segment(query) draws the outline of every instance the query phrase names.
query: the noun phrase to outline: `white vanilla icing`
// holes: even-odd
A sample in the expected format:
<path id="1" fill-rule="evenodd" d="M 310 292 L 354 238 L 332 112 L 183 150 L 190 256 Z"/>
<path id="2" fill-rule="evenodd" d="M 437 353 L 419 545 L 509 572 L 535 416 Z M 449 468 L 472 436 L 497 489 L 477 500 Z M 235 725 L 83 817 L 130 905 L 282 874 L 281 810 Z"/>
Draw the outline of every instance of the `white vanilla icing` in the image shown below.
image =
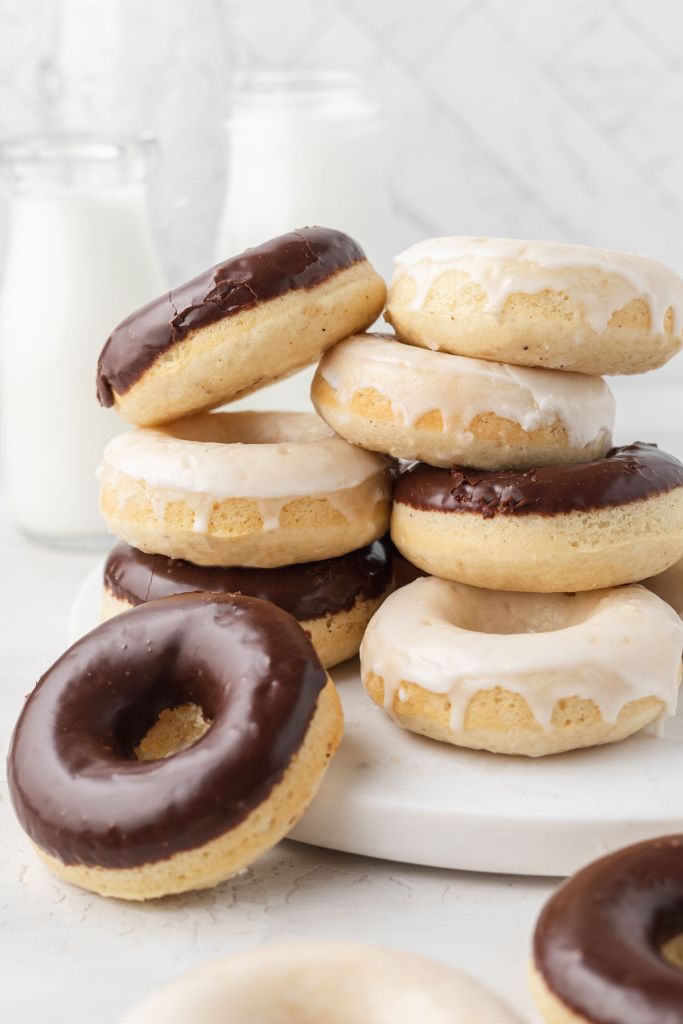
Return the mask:
<path id="1" fill-rule="evenodd" d="M 429 239 L 414 245 L 396 257 L 393 284 L 406 275 L 415 282 L 416 290 L 412 308 L 416 310 L 422 307 L 433 284 L 443 272 L 456 270 L 465 274 L 482 289 L 487 298 L 485 311 L 494 316 L 500 316 L 507 299 L 515 293 L 534 294 L 547 290 L 565 294 L 574 302 L 591 328 L 598 333 L 604 330 L 613 314 L 634 299 L 644 299 L 649 307 L 652 333 L 657 334 L 662 330 L 668 308 L 673 311 L 674 331 L 679 332 L 683 323 L 683 279 L 671 269 L 658 261 L 635 254 L 564 243 L 462 236 Z M 594 272 L 600 272 L 599 282 Z"/>
<path id="2" fill-rule="evenodd" d="M 548 369 L 526 368 L 422 349 L 379 335 L 355 335 L 339 343 L 324 355 L 319 368 L 320 375 L 336 390 L 339 401 L 347 404 L 362 389 L 373 388 L 391 403 L 393 412 L 404 424 L 412 426 L 428 412 L 440 410 L 445 430 L 458 441 L 478 414 L 492 413 L 516 423 L 527 433 L 560 421 L 572 445 L 584 447 L 603 435 L 608 447 L 614 422 L 615 406 L 612 394 L 602 378 Z"/>
<path id="3" fill-rule="evenodd" d="M 391 594 L 373 617 L 363 639 L 360 654 L 363 681 L 373 674 L 384 680 L 385 707 L 390 714 L 403 683 L 413 683 L 430 692 L 449 697 L 451 729 L 462 730 L 468 705 L 475 693 L 500 686 L 523 696 L 541 727 L 549 729 L 556 701 L 574 696 L 592 700 L 599 708 L 604 722 L 613 723 L 626 703 L 653 695 L 664 703 L 663 717 L 675 714 L 683 647 L 683 623 L 670 607 L 643 587 L 636 585 L 571 595 L 515 593 L 479 589 L 426 576 Z"/>
<path id="4" fill-rule="evenodd" d="M 265 948 L 205 965 L 156 992 L 126 1014 L 121 1024 L 186 1024 L 190 1020 L 210 1024 L 248 1024 L 360 1024 L 460 1024 L 519 1024 L 518 1018 L 494 995 L 462 972 L 408 953 L 386 950 L 358 943 L 321 942 Z"/>
<path id="5" fill-rule="evenodd" d="M 325 495 L 354 488 L 382 470 L 388 464 L 385 458 L 353 446 L 336 435 L 313 413 L 290 413 L 241 412 L 204 414 L 155 428 L 135 428 L 113 439 L 106 447 L 98 473 L 115 472 L 175 495 L 187 502 L 189 495 L 198 495 L 210 501 L 238 498 L 248 498 L 269 503 L 280 500 L 280 506 L 298 496 Z M 263 505 L 275 525 L 280 512 L 276 505 Z M 208 514 L 200 499 L 194 512 L 201 517 Z"/>

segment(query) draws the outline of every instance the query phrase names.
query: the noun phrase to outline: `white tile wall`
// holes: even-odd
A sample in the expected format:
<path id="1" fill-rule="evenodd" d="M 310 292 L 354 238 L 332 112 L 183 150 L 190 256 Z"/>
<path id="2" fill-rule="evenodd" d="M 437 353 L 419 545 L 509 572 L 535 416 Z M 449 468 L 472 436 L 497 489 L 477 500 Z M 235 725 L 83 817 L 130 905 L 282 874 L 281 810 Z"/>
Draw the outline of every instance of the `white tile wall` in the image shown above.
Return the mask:
<path id="1" fill-rule="evenodd" d="M 150 129 L 162 138 L 163 158 L 156 183 L 154 213 L 171 275 L 176 281 L 209 261 L 225 170 L 226 140 L 222 122 L 229 105 L 229 74 L 238 66 L 292 67 L 329 65 L 359 68 L 375 86 L 388 116 L 387 180 L 395 217 L 397 247 L 430 233 L 465 232 L 547 237 L 627 248 L 655 255 L 683 271 L 683 55 L 683 6 L 676 0 L 432 0 L 92 0 L 0 0 L 0 131 L 4 133 L 59 124 L 118 129 Z M 630 418 L 639 422 L 648 412 L 644 388 L 666 389 L 683 380 L 683 359 L 624 392 Z M 672 429 L 678 411 L 669 409 L 660 426 Z"/>

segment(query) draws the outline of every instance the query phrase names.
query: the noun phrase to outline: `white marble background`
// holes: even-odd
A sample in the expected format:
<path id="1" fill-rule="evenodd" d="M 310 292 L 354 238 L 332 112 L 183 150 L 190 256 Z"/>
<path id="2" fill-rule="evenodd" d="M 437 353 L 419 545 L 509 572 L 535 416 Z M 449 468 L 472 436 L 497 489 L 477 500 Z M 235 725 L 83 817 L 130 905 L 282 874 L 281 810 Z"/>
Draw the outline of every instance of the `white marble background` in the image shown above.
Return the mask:
<path id="1" fill-rule="evenodd" d="M 578 241 L 634 250 L 662 258 L 683 273 L 683 133 L 683 60 L 678 42 L 683 31 L 683 6 L 675 0 L 419 0 L 105 0 L 0 0 L 0 134 L 54 126 L 152 130 L 162 142 L 162 160 L 154 187 L 154 215 L 171 278 L 176 281 L 210 262 L 225 173 L 227 142 L 223 120 L 229 108 L 230 75 L 239 67 L 297 68 L 309 66 L 351 67 L 363 71 L 378 93 L 388 118 L 386 164 L 398 248 L 433 233 L 482 233 Z M 661 430 L 670 431 L 675 407 L 645 398 L 654 392 L 671 394 L 683 380 L 683 358 L 661 372 L 616 385 L 624 409 L 637 410 L 636 425 Z"/>

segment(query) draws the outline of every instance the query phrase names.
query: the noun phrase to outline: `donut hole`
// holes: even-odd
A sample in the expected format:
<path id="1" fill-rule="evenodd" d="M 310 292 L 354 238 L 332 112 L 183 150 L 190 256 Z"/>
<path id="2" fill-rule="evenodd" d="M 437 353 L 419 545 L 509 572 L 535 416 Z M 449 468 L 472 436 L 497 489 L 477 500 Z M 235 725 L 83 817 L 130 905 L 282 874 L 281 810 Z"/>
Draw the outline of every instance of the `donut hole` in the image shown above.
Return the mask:
<path id="1" fill-rule="evenodd" d="M 660 946 L 660 954 L 664 960 L 673 966 L 683 971 L 683 930 L 679 934 L 669 939 Z"/>
<path id="2" fill-rule="evenodd" d="M 184 418 L 160 428 L 166 433 L 180 440 L 202 443 L 235 444 L 254 444 L 309 443 L 332 437 L 332 432 L 322 420 L 310 413 L 281 413 L 271 416 L 258 412 L 212 412 Z"/>
<path id="3" fill-rule="evenodd" d="M 457 625 L 464 629 L 479 633 L 503 635 L 543 633 L 565 629 L 583 623 L 590 615 L 601 598 L 591 593 L 569 594 L 528 594 L 490 591 L 481 591 L 474 595 L 469 593 L 464 600 L 457 599 Z"/>
<path id="4" fill-rule="evenodd" d="M 194 703 L 186 703 L 177 706 L 163 709 L 140 741 L 133 749 L 133 756 L 139 761 L 157 760 L 172 756 L 196 743 L 207 731 L 211 723 L 200 706 Z"/>
<path id="5" fill-rule="evenodd" d="M 653 928 L 654 945 L 662 959 L 672 966 L 683 971 L 683 902 L 679 902 L 672 906 L 668 907 L 658 915 Z"/>

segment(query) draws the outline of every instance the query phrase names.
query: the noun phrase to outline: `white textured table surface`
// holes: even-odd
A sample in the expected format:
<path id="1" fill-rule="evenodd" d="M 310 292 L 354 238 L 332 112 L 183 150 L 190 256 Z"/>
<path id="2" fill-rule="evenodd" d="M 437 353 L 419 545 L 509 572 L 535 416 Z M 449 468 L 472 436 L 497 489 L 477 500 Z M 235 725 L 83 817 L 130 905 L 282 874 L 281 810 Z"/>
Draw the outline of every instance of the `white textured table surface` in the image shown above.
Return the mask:
<path id="1" fill-rule="evenodd" d="M 73 1024 L 115 1024 L 123 1010 L 147 990 L 211 958 L 273 942 L 324 938 L 359 939 L 414 951 L 466 969 L 508 998 L 527 1020 L 533 1019 L 525 980 L 530 937 L 537 911 L 552 886 L 549 882 L 420 868 L 339 854 L 285 841 L 240 878 L 211 891 L 137 906 L 111 902 L 60 883 L 39 863 L 15 821 L 8 801 L 3 772 L 0 812 L 0 958 L 3 980 L 0 989 L 0 1019 L 12 1024 L 45 1024 L 67 1020 Z M 95 556 L 49 551 L 29 544 L 12 531 L 0 514 L 0 701 L 0 723 L 3 757 L 24 696 L 65 646 L 68 603 Z"/>

